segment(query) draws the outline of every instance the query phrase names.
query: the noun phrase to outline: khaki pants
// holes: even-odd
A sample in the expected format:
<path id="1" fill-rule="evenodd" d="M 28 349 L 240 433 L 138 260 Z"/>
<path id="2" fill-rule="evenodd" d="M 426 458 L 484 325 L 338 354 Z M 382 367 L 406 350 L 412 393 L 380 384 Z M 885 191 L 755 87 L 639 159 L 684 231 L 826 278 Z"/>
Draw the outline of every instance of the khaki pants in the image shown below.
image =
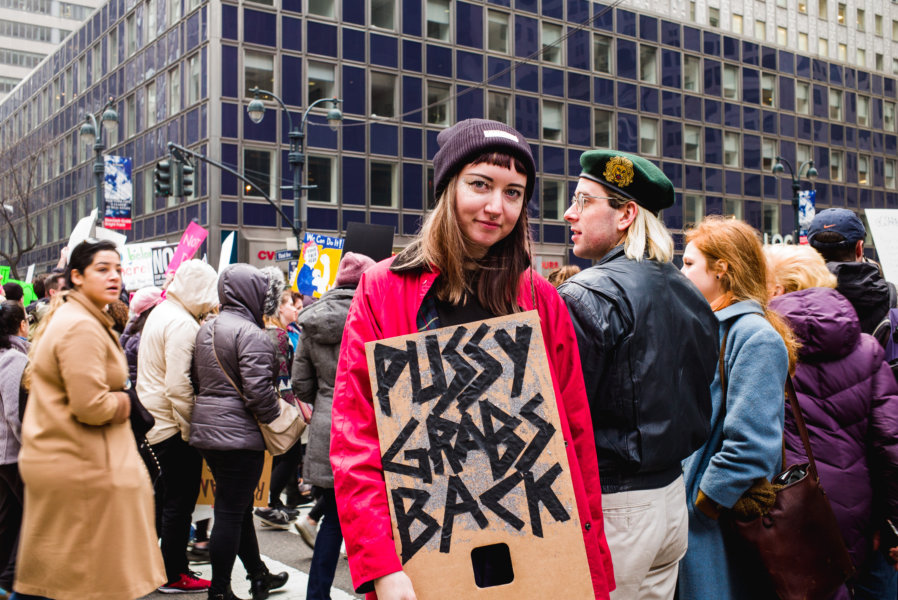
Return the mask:
<path id="1" fill-rule="evenodd" d="M 611 594 L 611 600 L 673 600 L 676 587 L 679 562 L 686 552 L 688 536 L 688 518 L 683 477 L 679 476 L 674 482 L 662 488 L 606 494 L 602 497 L 605 532 L 612 559 L 617 587 Z"/>

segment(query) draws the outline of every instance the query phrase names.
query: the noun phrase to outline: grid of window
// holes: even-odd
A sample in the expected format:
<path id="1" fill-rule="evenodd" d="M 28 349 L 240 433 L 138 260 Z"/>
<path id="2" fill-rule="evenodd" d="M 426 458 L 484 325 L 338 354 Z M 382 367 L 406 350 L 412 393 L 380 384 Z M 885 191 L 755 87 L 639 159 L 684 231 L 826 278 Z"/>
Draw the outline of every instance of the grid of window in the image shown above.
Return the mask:
<path id="1" fill-rule="evenodd" d="M 54 31 L 58 32 L 59 39 L 67 35 L 70 31 L 60 28 L 54 28 L 5 20 L 0 20 L 0 36 L 4 36 L 43 42 L 54 42 Z"/>
<path id="2" fill-rule="evenodd" d="M 45 56 L 40 54 L 3 48 L 0 51 L 0 64 L 30 68 L 36 67 Z"/>
<path id="3" fill-rule="evenodd" d="M 278 92 L 292 108 L 323 98 L 344 98 L 345 129 L 335 136 L 322 127 L 327 104 L 314 113 L 308 134 L 307 178 L 320 191 L 310 192 L 309 228 L 339 230 L 355 218 L 392 225 L 403 235 L 414 233 L 413 224 L 430 202 L 428 163 L 438 130 L 465 117 L 488 117 L 508 123 L 527 137 L 540 164 L 536 235 L 540 244 L 567 244 L 562 217 L 576 153 L 590 147 L 610 147 L 645 154 L 664 167 L 682 198 L 689 193 L 691 208 L 681 201 L 662 217 L 676 231 L 691 217 L 711 213 L 742 215 L 761 230 L 789 227 L 790 188 L 770 172 L 778 154 L 798 163 L 813 157 L 820 171 L 820 200 L 846 203 L 851 189 L 858 189 L 857 206 L 885 206 L 895 189 L 894 156 L 896 81 L 838 63 L 792 53 L 779 42 L 801 37 L 772 22 L 767 45 L 735 38 L 728 32 L 672 22 L 617 7 L 587 31 L 573 31 L 563 25 L 574 5 L 532 2 L 533 10 L 512 3 L 456 3 L 449 0 L 424 0 L 415 15 L 395 0 L 369 1 L 360 15 L 344 15 L 344 4 L 329 0 L 302 0 L 303 14 L 293 32 L 304 48 L 277 48 L 248 33 L 254 18 L 237 5 L 241 31 L 223 35 L 229 58 L 241 66 L 234 80 L 216 64 L 207 64 L 211 78 L 222 78 L 222 121 L 201 123 L 199 135 L 220 136 L 234 147 L 229 164 L 249 166 L 264 159 L 244 154 L 247 149 L 267 156 L 267 187 L 276 195 L 288 174 L 277 174 L 284 159 L 275 151 L 286 135 L 273 109 L 259 128 L 242 118 L 253 85 Z M 138 138 L 147 130 L 178 118 L 178 133 L 197 126 L 184 120 L 202 98 L 204 60 L 193 45 L 182 49 L 177 63 L 158 64 L 155 79 L 117 94 L 123 142 Z M 136 42 L 153 42 L 133 11 L 115 18 L 117 33 L 93 38 L 94 46 L 62 66 L 38 93 L 48 102 L 35 102 L 11 130 L 26 131 L 28 121 L 70 106 L 70 99 L 97 82 L 87 71 L 109 75 L 134 60 Z M 283 226 L 279 220 L 252 216 L 266 207 L 259 201 L 243 206 L 244 193 L 238 185 L 220 195 L 236 209 L 223 208 L 222 225 Z M 63 176 L 82 156 L 70 129 L 46 163 Z M 849 3 L 845 27 L 875 30 L 876 16 L 861 14 Z M 457 31 L 460 11 L 472 11 L 475 31 Z M 742 28 L 747 32 L 768 24 L 747 13 Z M 832 34 L 833 57 L 852 53 L 839 45 L 845 38 Z M 176 0 L 159 0 L 174 15 L 179 11 Z M 137 164 L 142 189 L 147 161 Z M 152 1 L 145 0 L 137 10 L 145 17 Z M 534 60 L 519 65 L 512 59 L 530 55 Z M 304 74 L 299 82 L 289 79 L 292 71 Z"/>

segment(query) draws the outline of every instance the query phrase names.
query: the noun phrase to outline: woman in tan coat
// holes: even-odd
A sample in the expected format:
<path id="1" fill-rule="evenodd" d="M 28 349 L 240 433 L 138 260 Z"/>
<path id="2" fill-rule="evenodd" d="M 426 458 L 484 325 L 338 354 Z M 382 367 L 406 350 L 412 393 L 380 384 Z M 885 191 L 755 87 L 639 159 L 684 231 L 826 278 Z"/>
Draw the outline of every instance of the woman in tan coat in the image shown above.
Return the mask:
<path id="1" fill-rule="evenodd" d="M 153 494 L 148 473 L 139 455 L 128 419 L 131 404 L 125 390 L 129 384 L 126 360 L 104 306 L 118 298 L 121 288 L 121 261 L 114 244 L 102 241 L 80 243 L 73 251 L 65 274 L 70 291 L 62 304 L 42 321 L 43 329 L 36 334 L 31 355 L 30 392 L 22 426 L 22 448 L 18 465 L 25 485 L 24 517 L 13 598 L 30 595 L 58 600 L 132 600 L 149 593 L 166 581 L 154 526 Z"/>

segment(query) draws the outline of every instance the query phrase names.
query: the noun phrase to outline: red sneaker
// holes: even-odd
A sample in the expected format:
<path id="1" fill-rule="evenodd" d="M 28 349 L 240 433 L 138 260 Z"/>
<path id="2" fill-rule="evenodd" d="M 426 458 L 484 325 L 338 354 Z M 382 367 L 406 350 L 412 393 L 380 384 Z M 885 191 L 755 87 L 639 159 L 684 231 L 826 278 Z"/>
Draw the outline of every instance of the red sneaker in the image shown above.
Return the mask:
<path id="1" fill-rule="evenodd" d="M 186 574 L 181 574 L 177 581 L 170 582 L 158 588 L 159 592 L 168 594 L 181 593 L 196 593 L 206 591 L 210 588 L 211 581 L 197 577 L 195 573 L 188 573 Z"/>

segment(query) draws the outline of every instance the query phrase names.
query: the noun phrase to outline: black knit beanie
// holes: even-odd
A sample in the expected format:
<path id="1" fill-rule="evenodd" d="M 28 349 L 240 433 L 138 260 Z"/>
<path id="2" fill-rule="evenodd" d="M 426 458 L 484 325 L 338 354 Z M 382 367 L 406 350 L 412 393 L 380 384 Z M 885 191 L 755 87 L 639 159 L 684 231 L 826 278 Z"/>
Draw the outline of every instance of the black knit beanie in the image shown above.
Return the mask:
<path id="1" fill-rule="evenodd" d="M 522 134 L 500 122 L 482 119 L 466 119 L 438 133 L 437 140 L 439 149 L 433 159 L 434 171 L 434 198 L 438 200 L 451 179 L 470 162 L 485 153 L 496 152 L 504 153 L 520 160 L 525 165 L 527 180 L 524 201 L 529 202 L 534 188 L 536 173 L 535 164 L 530 146 Z"/>

